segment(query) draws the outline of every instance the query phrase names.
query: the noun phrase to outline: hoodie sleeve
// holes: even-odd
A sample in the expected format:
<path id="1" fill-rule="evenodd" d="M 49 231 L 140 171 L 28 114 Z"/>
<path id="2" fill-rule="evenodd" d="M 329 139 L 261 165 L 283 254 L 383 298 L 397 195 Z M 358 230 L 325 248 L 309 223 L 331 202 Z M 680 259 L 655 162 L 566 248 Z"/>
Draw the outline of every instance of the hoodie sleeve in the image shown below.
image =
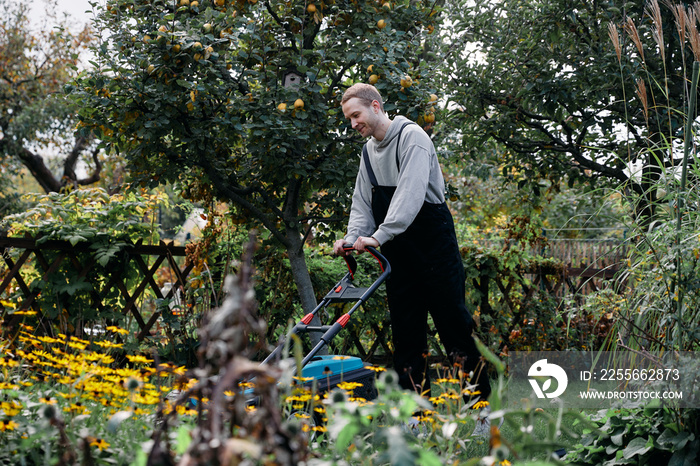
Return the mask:
<path id="1" fill-rule="evenodd" d="M 400 170 L 399 170 L 397 186 L 384 221 L 372 235 L 381 245 L 402 233 L 412 224 L 425 202 L 429 184 L 431 166 L 430 162 L 432 141 L 426 136 L 422 137 L 422 132 L 412 130 L 411 125 L 404 129 L 400 142 L 399 157 Z"/>
<path id="2" fill-rule="evenodd" d="M 372 190 L 371 183 L 365 167 L 363 158 L 360 156 L 360 167 L 356 179 L 355 187 L 352 198 L 352 202 L 347 232 L 345 239 L 347 243 L 353 244 L 359 236 L 370 236 L 376 227 L 373 216 L 371 204 L 372 204 Z"/>

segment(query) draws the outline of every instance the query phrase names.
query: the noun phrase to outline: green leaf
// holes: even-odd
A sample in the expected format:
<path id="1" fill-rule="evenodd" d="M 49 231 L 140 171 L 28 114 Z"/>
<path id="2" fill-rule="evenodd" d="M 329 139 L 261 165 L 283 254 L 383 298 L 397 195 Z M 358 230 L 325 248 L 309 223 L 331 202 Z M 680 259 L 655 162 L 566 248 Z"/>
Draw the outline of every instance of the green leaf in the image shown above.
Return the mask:
<path id="1" fill-rule="evenodd" d="M 175 447 L 176 454 L 180 455 L 184 454 L 187 450 L 192 441 L 191 430 L 189 426 L 185 425 L 181 425 L 178 429 L 176 434 L 176 438 Z"/>
<path id="2" fill-rule="evenodd" d="M 625 459 L 629 459 L 635 456 L 644 454 L 653 448 L 653 441 L 651 438 L 647 439 L 641 437 L 637 437 L 631 440 L 625 449 L 622 450 L 622 454 Z"/>

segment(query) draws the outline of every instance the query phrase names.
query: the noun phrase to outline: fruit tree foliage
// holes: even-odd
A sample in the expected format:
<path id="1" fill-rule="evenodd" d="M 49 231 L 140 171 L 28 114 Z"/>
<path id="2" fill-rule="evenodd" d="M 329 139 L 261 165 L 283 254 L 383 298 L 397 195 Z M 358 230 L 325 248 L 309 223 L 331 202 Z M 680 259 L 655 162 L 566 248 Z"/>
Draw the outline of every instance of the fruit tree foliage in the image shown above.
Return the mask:
<path id="1" fill-rule="evenodd" d="M 317 2 L 237 0 L 109 0 L 99 10 L 97 25 L 104 40 L 96 51 L 96 70 L 77 82 L 72 92 L 81 100 L 81 134 L 96 133 L 106 148 L 124 155 L 135 178 L 148 185 L 168 181 L 180 183 L 193 198 L 212 195 L 234 206 L 243 221 L 263 226 L 286 249 L 293 263 L 311 231 L 320 236 L 345 220 L 361 147 L 359 137 L 349 130 L 339 105 L 341 94 L 351 83 L 372 80 L 383 94 L 390 114 L 400 113 L 416 120 L 429 110 L 430 78 L 422 56 L 440 15 L 432 2 L 414 1 L 334 0 Z M 296 271 L 296 279 L 307 272 Z"/>

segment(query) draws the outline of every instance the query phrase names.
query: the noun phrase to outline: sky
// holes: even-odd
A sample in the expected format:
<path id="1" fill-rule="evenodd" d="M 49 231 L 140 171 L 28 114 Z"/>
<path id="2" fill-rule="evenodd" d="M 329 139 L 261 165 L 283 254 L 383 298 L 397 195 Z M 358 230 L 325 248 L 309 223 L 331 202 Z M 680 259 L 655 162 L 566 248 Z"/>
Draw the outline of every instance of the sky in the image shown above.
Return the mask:
<path id="1" fill-rule="evenodd" d="M 59 0 L 59 8 L 69 14 L 73 17 L 78 21 L 84 22 L 88 21 L 89 17 L 88 15 L 84 13 L 86 10 L 90 10 L 91 8 L 89 0 Z"/>
<path id="2" fill-rule="evenodd" d="M 84 12 L 91 9 L 90 0 L 58 0 L 57 3 L 59 12 L 64 12 L 68 14 L 72 22 L 76 22 L 76 26 L 82 26 L 90 21 L 91 15 Z M 32 15 L 38 23 L 43 19 L 43 13 L 46 7 L 43 1 L 31 2 Z M 95 0 L 99 3 L 102 0 Z"/>

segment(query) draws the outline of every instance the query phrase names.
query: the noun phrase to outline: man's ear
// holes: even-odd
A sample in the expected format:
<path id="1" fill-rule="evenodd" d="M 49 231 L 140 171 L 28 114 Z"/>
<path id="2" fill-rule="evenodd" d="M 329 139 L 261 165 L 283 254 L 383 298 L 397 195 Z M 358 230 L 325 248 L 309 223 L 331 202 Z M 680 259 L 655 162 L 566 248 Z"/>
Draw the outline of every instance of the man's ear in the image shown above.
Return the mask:
<path id="1" fill-rule="evenodd" d="M 377 114 L 382 111 L 381 109 L 381 105 L 377 100 L 373 100 L 371 104 L 371 106 L 375 114 Z"/>

